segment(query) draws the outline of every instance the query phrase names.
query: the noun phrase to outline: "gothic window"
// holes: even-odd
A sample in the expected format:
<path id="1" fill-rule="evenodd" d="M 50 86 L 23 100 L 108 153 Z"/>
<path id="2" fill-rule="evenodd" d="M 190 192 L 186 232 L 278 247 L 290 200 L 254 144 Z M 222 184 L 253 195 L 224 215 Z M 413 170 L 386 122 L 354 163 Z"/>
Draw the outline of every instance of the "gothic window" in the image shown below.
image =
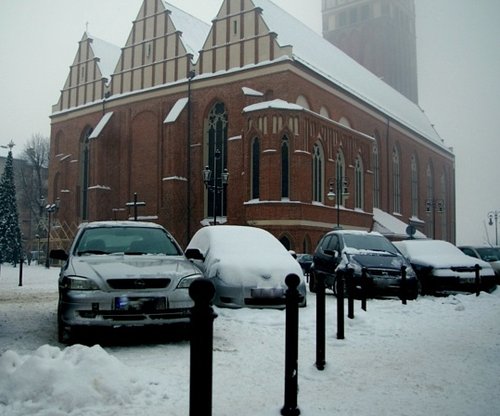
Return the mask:
<path id="1" fill-rule="evenodd" d="M 319 143 L 316 143 L 313 148 L 313 152 L 312 169 L 313 167 L 312 178 L 313 201 L 320 202 L 324 202 L 323 182 L 324 184 L 324 159 L 322 147 Z"/>
<path id="2" fill-rule="evenodd" d="M 401 212 L 401 194 L 400 157 L 398 149 L 395 146 L 393 149 L 392 167 L 393 167 L 392 171 L 393 183 L 393 210 L 396 214 Z"/>
<path id="3" fill-rule="evenodd" d="M 372 153 L 373 179 L 373 206 L 379 208 L 380 208 L 380 160 L 379 156 L 378 141 L 373 146 Z"/>
<path id="4" fill-rule="evenodd" d="M 364 209 L 364 183 L 363 168 L 363 164 L 360 156 L 358 156 L 356 160 L 355 167 L 355 208 Z"/>
<path id="5" fill-rule="evenodd" d="M 290 173 L 289 164 L 289 146 L 288 139 L 285 135 L 282 140 L 281 147 L 281 198 L 289 198 Z"/>
<path id="6" fill-rule="evenodd" d="M 335 190 L 336 196 L 339 200 L 339 205 L 343 205 L 345 199 L 348 195 L 348 190 L 347 183 L 348 185 L 348 180 L 345 174 L 345 159 L 342 150 L 339 150 L 337 154 L 336 163 L 336 183 L 337 185 Z M 339 197 L 339 193 L 341 194 Z"/>
<path id="7" fill-rule="evenodd" d="M 426 205 L 426 209 L 428 216 L 428 220 L 426 223 L 426 232 L 428 236 L 434 236 L 434 216 L 430 214 L 432 214 L 434 197 L 433 174 L 433 168 L 430 162 L 427 167 L 426 177 L 427 177 L 426 191 L 427 197 Z"/>
<path id="8" fill-rule="evenodd" d="M 411 200 L 412 216 L 417 217 L 419 213 L 418 208 L 419 203 L 418 192 L 418 168 L 416 156 L 412 154 L 411 163 Z"/>
<path id="9" fill-rule="evenodd" d="M 84 132 L 81 137 L 80 144 L 81 158 L 80 171 L 80 213 L 82 221 L 88 220 L 88 190 L 90 183 L 90 153 L 89 138 L 92 132 L 92 128 L 87 128 Z"/>
<path id="10" fill-rule="evenodd" d="M 212 108 L 208 114 L 207 125 L 208 126 L 206 140 L 206 164 L 212 172 L 212 176 L 220 187 L 222 186 L 221 181 L 221 176 L 225 168 L 227 168 L 227 142 L 228 118 L 225 106 L 223 102 L 217 102 Z M 206 197 L 206 213 L 207 217 L 226 216 L 227 198 L 224 190 L 208 191 Z"/>
<path id="11" fill-rule="evenodd" d="M 251 199 L 258 199 L 260 196 L 260 143 L 259 138 L 256 137 L 252 144 L 252 150 L 251 152 L 252 156 L 251 175 L 252 180 L 251 187 Z"/>

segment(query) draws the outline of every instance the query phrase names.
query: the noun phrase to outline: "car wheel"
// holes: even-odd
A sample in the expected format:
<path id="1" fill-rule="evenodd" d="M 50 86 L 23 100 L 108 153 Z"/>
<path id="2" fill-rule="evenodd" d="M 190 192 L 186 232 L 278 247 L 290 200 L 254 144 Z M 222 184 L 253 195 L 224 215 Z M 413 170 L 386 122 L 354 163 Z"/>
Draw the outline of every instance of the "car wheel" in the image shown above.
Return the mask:
<path id="1" fill-rule="evenodd" d="M 309 288 L 310 292 L 315 293 L 316 293 L 316 281 L 315 274 L 312 272 L 310 272 L 309 279 Z"/>
<path id="2" fill-rule="evenodd" d="M 58 310 L 57 317 L 57 326 L 58 342 L 64 344 L 69 344 L 71 340 L 71 328 L 64 324 L 64 323 L 61 318 L 61 314 Z"/>

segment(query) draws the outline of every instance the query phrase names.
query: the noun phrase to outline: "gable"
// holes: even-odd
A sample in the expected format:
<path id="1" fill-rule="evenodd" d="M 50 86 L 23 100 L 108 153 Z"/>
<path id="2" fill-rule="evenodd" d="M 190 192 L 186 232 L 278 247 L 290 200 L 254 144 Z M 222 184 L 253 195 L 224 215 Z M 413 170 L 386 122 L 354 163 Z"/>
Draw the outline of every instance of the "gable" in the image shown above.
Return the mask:
<path id="1" fill-rule="evenodd" d="M 53 109 L 54 111 L 58 111 L 102 100 L 105 94 L 121 49 L 116 46 L 92 36 L 86 31 L 79 43 L 77 52 L 74 59 L 60 96 L 59 101 Z"/>
<path id="2" fill-rule="evenodd" d="M 276 33 L 271 31 L 262 15 L 262 8 L 256 7 L 252 0 L 225 0 L 222 5 L 216 17 L 212 22 L 212 27 L 201 52 L 198 67 L 199 73 L 212 73 L 272 61 L 284 57 L 291 57 L 291 48 L 286 45 L 282 46 L 276 41 Z"/>
<path id="3" fill-rule="evenodd" d="M 186 79 L 188 73 L 192 68 L 192 62 L 197 56 L 197 51 L 201 46 L 209 29 L 209 25 L 162 0 L 144 0 L 124 47 L 112 80 L 112 94 L 120 94 L 145 89 L 174 82 L 180 79 Z"/>

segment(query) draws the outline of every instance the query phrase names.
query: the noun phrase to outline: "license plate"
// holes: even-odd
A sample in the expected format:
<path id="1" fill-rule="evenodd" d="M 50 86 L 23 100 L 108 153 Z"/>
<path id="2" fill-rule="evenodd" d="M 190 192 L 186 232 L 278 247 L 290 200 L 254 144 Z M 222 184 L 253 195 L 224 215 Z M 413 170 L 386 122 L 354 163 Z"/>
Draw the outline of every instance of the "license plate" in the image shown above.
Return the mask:
<path id="1" fill-rule="evenodd" d="M 254 298 L 266 299 L 273 298 L 279 298 L 283 297 L 285 293 L 284 289 L 280 288 L 252 288 L 251 291 L 251 297 Z"/>
<path id="2" fill-rule="evenodd" d="M 166 307 L 166 303 L 165 298 L 153 298 L 133 297 L 129 297 L 124 296 L 120 297 L 115 297 L 115 310 L 128 311 L 151 311 L 164 310 Z"/>

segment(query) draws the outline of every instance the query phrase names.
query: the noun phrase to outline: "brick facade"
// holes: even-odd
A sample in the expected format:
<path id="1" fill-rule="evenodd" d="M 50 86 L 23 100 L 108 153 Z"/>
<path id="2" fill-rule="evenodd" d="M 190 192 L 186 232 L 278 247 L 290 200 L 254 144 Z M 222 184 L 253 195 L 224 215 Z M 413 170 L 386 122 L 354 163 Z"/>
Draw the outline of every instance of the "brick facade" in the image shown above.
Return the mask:
<path id="1" fill-rule="evenodd" d="M 165 225 L 184 246 L 196 230 L 211 221 L 211 205 L 202 178 L 202 169 L 212 163 L 209 133 L 215 104 L 219 103 L 227 124 L 222 157 L 230 175 L 226 190 L 226 215 L 219 215 L 218 221 L 266 228 L 297 252 L 311 251 L 323 233 L 337 224 L 337 203 L 326 198 L 330 181 L 336 177 L 337 155 L 341 150 L 345 161 L 345 176 L 350 177 L 349 198 L 339 207 L 340 225 L 370 230 L 373 224 L 374 186 L 373 146 L 377 143 L 379 156 L 380 208 L 393 214 L 392 151 L 396 146 L 400 153 L 401 210 L 397 214 L 403 222 L 414 222 L 421 231 L 426 231 L 425 201 L 429 197 L 426 182 L 428 166 L 433 168 L 433 190 L 439 190 L 442 171 L 447 175 L 445 195 L 449 207 L 446 211 L 446 228 L 437 226 L 439 237 L 454 240 L 454 158 L 449 150 L 409 128 L 292 59 L 279 59 L 261 64 L 231 68 L 234 63 L 229 46 L 224 54 L 214 51 L 214 44 L 224 31 L 214 28 L 240 12 L 243 31 L 255 28 L 255 47 L 251 52 L 254 63 L 263 49 L 281 57 L 286 49 L 279 50 L 272 35 L 265 41 L 259 31 L 265 30 L 260 15 L 251 2 L 225 1 L 194 70 L 197 75 L 190 81 L 184 69 L 178 73 L 177 80 L 149 88 L 141 87 L 133 92 L 110 94 L 104 100 L 76 107 L 56 108 L 52 117 L 51 154 L 49 198 L 61 197 L 59 217 L 68 221 L 123 219 L 133 215 L 131 209 L 122 210 L 135 194 L 147 205 L 138 208 L 139 216 Z M 315 144 L 321 148 L 321 195 L 313 203 L 313 151 Z M 418 161 L 418 216 L 412 215 L 410 162 L 413 155 Z M 362 207 L 355 207 L 355 161 L 360 159 L 362 168 Z M 173 122 L 163 122 L 178 100 L 188 97 L 189 88 L 191 98 Z M 258 139 L 258 199 L 252 195 L 256 172 L 252 143 Z M 111 112 L 112 116 L 98 137 L 86 140 L 103 116 Z M 141 12 L 160 14 L 162 1 L 145 0 Z M 287 151 L 287 196 L 283 197 L 283 142 Z M 247 45 L 238 49 L 238 65 L 244 64 Z M 350 127 L 338 123 L 341 119 L 348 120 Z M 116 89 L 114 75 L 109 90 Z M 219 70 L 220 58 L 226 67 Z"/>

